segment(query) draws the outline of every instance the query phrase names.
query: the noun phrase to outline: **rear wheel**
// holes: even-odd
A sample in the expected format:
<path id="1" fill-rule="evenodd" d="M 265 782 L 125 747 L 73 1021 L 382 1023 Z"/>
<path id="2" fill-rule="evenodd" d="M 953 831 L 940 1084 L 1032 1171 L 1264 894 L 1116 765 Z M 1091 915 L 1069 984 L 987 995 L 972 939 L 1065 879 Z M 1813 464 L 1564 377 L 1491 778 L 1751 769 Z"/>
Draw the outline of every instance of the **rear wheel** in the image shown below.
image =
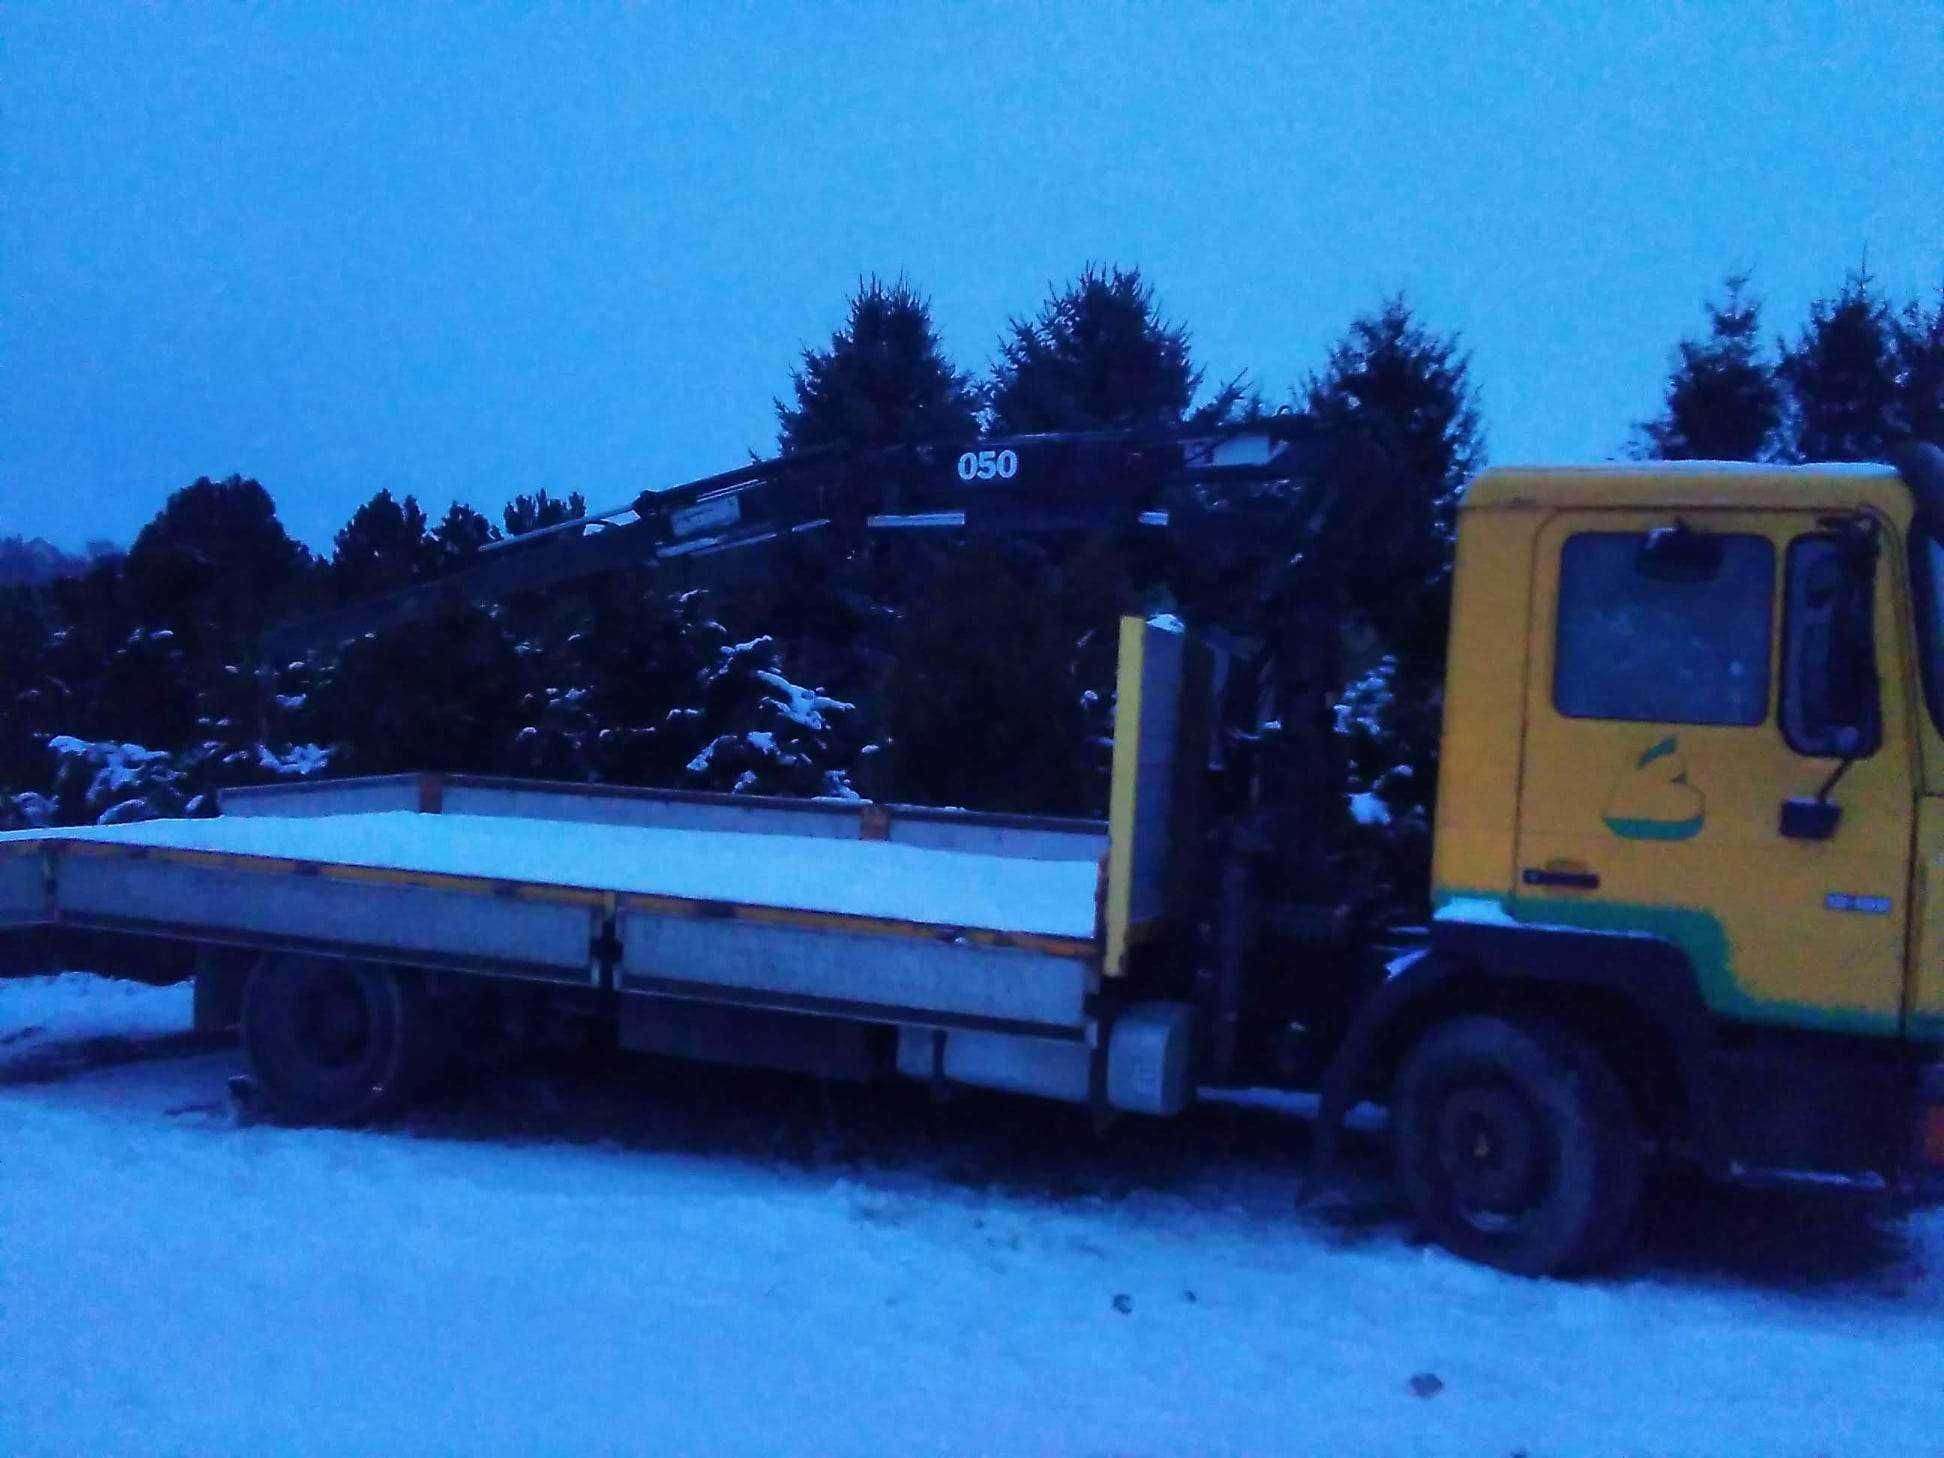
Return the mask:
<path id="1" fill-rule="evenodd" d="M 430 1066 L 433 1040 L 422 988 L 412 973 L 375 964 L 306 957 L 267 958 L 252 972 L 244 991 L 241 1013 L 242 1040 L 252 1074 L 272 1114 L 293 1123 L 356 1124 L 396 1111 L 419 1089 Z"/>
<path id="2" fill-rule="evenodd" d="M 1640 1199 L 1642 1156 L 1639 1133 L 1625 1091 L 1607 1064 L 1576 1035 L 1549 1024 L 1467 1016 L 1435 1027 L 1406 1055 L 1392 1099 L 1392 1142 L 1399 1180 L 1417 1215 L 1435 1238 L 1457 1254 L 1518 1273 L 1539 1275 L 1589 1267 L 1612 1257 L 1631 1229 Z"/>

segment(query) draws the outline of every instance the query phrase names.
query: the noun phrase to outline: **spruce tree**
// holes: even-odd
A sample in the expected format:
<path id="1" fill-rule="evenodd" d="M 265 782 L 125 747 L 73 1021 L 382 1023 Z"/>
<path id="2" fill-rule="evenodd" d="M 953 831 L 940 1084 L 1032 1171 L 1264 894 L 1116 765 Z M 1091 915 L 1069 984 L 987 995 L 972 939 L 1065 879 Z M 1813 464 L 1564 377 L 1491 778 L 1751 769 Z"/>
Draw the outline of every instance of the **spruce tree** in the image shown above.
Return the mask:
<path id="1" fill-rule="evenodd" d="M 519 495 L 503 509 L 502 516 L 507 536 L 517 536 L 584 516 L 587 509 L 585 500 L 580 492 L 571 492 L 565 499 L 553 497 L 543 488 L 535 493 Z"/>
<path id="2" fill-rule="evenodd" d="M 1371 902 L 1422 903 L 1428 891 L 1426 821 L 1434 773 L 1456 503 L 1462 489 L 1484 462 L 1484 445 L 1468 361 L 1456 337 L 1427 330 L 1405 300 L 1396 297 L 1353 321 L 1316 372 L 1291 394 L 1307 465 L 1294 486 L 1218 504 L 1236 523 L 1212 572 L 1194 574 L 1183 593 L 1187 607 L 1205 621 L 1204 599 L 1240 631 L 1264 641 L 1260 687 L 1272 711 L 1252 745 L 1266 845 L 1275 846 L 1276 877 L 1321 885 L 1354 854 L 1372 862 L 1354 881 Z M 1360 737 L 1345 735 L 1331 706 L 1366 680 L 1382 691 L 1363 693 Z M 1360 839 L 1377 843 L 1361 852 L 1345 843 Z M 1362 797 L 1345 799 L 1346 783 Z"/>
<path id="3" fill-rule="evenodd" d="M 1230 418 L 1241 403 L 1244 388 L 1239 378 L 1223 386 L 1199 408 L 1194 404 L 1204 373 L 1194 365 L 1187 328 L 1166 322 L 1138 269 L 1088 265 L 1072 284 L 1054 289 L 1034 317 L 1010 321 L 987 389 L 990 430 L 997 435 L 1076 429 L 1170 429 L 1186 423 L 1215 424 Z"/>
<path id="4" fill-rule="evenodd" d="M 945 556 L 932 591 L 910 608 L 902 644 L 886 683 L 883 713 L 888 738 L 886 776 L 895 797 L 983 810 L 1046 814 L 1102 813 L 1090 794 L 1086 707 L 1074 670 L 1080 629 L 1061 619 L 1053 590 L 1030 550 L 995 541 L 978 541 Z"/>
<path id="5" fill-rule="evenodd" d="M 424 512 L 414 497 L 407 495 L 401 504 L 386 488 L 355 510 L 347 525 L 336 534 L 330 568 L 333 589 L 340 601 L 351 602 L 421 580 L 432 570 L 438 555 Z"/>
<path id="6" fill-rule="evenodd" d="M 1710 326 L 1705 338 L 1680 341 L 1659 417 L 1638 424 L 1630 452 L 1642 459 L 1683 460 L 1759 460 L 1772 448 L 1782 417 L 1782 399 L 1772 366 L 1763 358 L 1759 337 L 1761 302 L 1748 292 L 1748 274 L 1732 272 L 1724 281 L 1722 297 L 1703 302 Z"/>
<path id="7" fill-rule="evenodd" d="M 715 662 L 701 674 L 699 704 L 674 710 L 670 720 L 707 736 L 683 770 L 687 784 L 728 793 L 856 798 L 847 772 L 859 749 L 852 726 L 855 706 L 797 682 L 787 675 L 775 640 L 767 635 L 718 648 Z"/>
<path id="8" fill-rule="evenodd" d="M 203 478 L 171 494 L 159 513 L 139 533 L 123 564 L 130 610 L 142 625 L 177 632 L 193 659 L 200 663 L 245 654 L 267 622 L 293 609 L 310 571 L 310 554 L 284 531 L 269 493 L 255 480 L 234 476 L 220 482 Z"/>
<path id="9" fill-rule="evenodd" d="M 1797 461 L 1864 461 L 1884 459 L 1903 434 L 1898 421 L 1898 369 L 1896 320 L 1867 271 L 1850 273 L 1834 300 L 1818 299 L 1811 307 L 1809 321 L 1793 344 L 1783 342 L 1777 371 L 1788 392 L 1788 457 Z"/>
<path id="10" fill-rule="evenodd" d="M 671 595 L 653 572 L 639 569 L 604 574 L 592 584 L 586 626 L 570 634 L 556 649 L 561 679 L 586 690 L 585 709 L 596 731 L 583 750 L 593 778 L 623 783 L 666 786 L 685 782 L 686 768 L 715 732 L 700 701 L 705 678 L 719 663 L 728 635 L 713 614 L 709 595 L 699 589 Z"/>
<path id="11" fill-rule="evenodd" d="M 901 795 L 944 797 L 976 807 L 1054 813 L 1104 813 L 1117 614 L 1136 607 L 1159 574 L 1166 547 L 1125 534 L 968 549 L 944 569 L 941 591 L 913 607 L 905 647 L 887 690 L 888 767 Z M 988 430 L 999 435 L 1069 430 L 1168 430 L 1221 423 L 1235 416 L 1243 391 L 1238 379 L 1198 405 L 1204 377 L 1193 361 L 1189 330 L 1166 319 L 1139 269 L 1089 265 L 1067 285 L 1053 288 L 1034 315 L 1009 321 L 987 384 Z"/>
<path id="12" fill-rule="evenodd" d="M 805 348 L 791 380 L 793 402 L 775 401 L 779 452 L 787 455 L 820 448 L 857 451 L 898 445 L 964 441 L 976 434 L 977 398 L 969 379 L 946 359 L 931 317 L 929 301 L 902 276 L 889 284 L 876 277 L 863 281 L 849 303 L 846 320 L 824 349 Z"/>
<path id="13" fill-rule="evenodd" d="M 451 570 L 474 559 L 485 546 L 502 538 L 499 530 L 483 515 L 468 505 L 455 501 L 432 533 L 440 570 Z"/>
<path id="14" fill-rule="evenodd" d="M 1407 300 L 1388 299 L 1376 312 L 1358 317 L 1330 351 L 1324 368 L 1293 393 L 1292 405 L 1311 428 L 1321 456 L 1325 514 L 1316 529 L 1316 545 L 1346 604 L 1370 619 L 1387 643 L 1404 656 L 1441 665 L 1456 505 L 1461 490 L 1484 464 L 1485 446 L 1468 361 L 1456 336 L 1433 334 L 1418 321 Z"/>
<path id="15" fill-rule="evenodd" d="M 317 672 L 305 722 L 310 732 L 336 749 L 333 767 L 347 774 L 378 774 L 417 771 L 492 773 L 507 769 L 519 728 L 525 668 L 519 652 L 490 613 L 455 602 L 433 617 L 353 640 Z"/>
<path id="16" fill-rule="evenodd" d="M 47 735 L 62 731 L 61 717 L 71 689 L 49 675 L 55 630 L 47 595 L 22 586 L 0 585 L 0 819 L 5 817 L 9 791 L 29 790 L 43 767 L 41 745 Z"/>
<path id="17" fill-rule="evenodd" d="M 1926 309 L 1921 300 L 1914 300 L 1899 314 L 1894 331 L 1897 383 L 1897 422 L 1901 429 L 1917 439 L 1944 446 L 1944 285 L 1940 285 L 1930 309 Z"/>
<path id="18" fill-rule="evenodd" d="M 843 455 L 906 445 L 958 445 L 977 436 L 979 399 L 971 380 L 945 356 L 926 299 L 907 278 L 861 280 L 826 348 L 805 349 L 791 377 L 789 399 L 775 401 L 779 450 L 786 456 L 825 449 Z M 726 588 L 717 603 L 721 615 L 744 635 L 775 634 L 790 668 L 845 701 L 872 695 L 883 674 L 901 619 L 937 572 L 944 544 L 913 540 L 859 540 L 848 533 L 818 533 L 776 546 L 760 572 Z"/>

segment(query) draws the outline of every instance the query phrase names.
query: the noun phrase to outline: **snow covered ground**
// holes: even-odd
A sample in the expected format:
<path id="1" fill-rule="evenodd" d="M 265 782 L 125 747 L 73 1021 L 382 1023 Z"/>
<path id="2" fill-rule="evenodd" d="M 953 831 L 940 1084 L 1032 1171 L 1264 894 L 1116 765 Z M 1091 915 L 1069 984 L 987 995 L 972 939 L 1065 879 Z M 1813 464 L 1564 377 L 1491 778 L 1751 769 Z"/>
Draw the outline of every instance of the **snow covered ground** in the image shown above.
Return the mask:
<path id="1" fill-rule="evenodd" d="M 1944 1442 L 1944 1215 L 1872 1216 L 1824 1200 L 1666 1190 L 1645 1250 L 1611 1279 L 1571 1284 L 1509 1279 L 1413 1244 L 1389 1200 L 1375 1144 L 1360 1148 L 1347 1197 L 1299 1214 L 1290 1199 L 1306 1130 L 1272 1100 L 1211 1105 L 1176 1123 L 1128 1121 L 1096 1140 L 1078 1113 L 991 1096 L 933 1105 L 923 1089 L 822 1090 L 804 1081 L 647 1062 L 597 1076 L 543 1068 L 507 1074 L 382 1131 L 347 1133 L 237 1125 L 223 1092 L 238 1055 L 188 1036 L 188 993 L 71 977 L 0 983 L 0 1451 L 9 1454 L 517 1453 L 792 1454 L 1939 1454 Z"/>

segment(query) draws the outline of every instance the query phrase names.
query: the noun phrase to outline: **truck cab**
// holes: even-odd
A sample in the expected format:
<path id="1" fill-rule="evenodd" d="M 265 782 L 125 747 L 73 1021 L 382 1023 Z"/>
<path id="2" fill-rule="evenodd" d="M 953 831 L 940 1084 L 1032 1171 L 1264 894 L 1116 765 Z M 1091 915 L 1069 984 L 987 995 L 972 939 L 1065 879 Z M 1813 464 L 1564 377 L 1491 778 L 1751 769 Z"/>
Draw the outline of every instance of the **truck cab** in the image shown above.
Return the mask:
<path id="1" fill-rule="evenodd" d="M 1911 468 L 1690 463 L 1487 471 L 1461 504 L 1434 852 L 1432 949 L 1375 1001 L 1393 1003 L 1391 1044 L 1402 1051 L 1453 1008 L 1489 1007 L 1610 1069 L 1640 1134 L 1728 1179 L 1893 1184 L 1939 1147 L 1932 1113 L 1944 1007 L 1944 642 L 1939 593 L 1944 565 L 1933 454 Z M 1517 1118 L 1481 1095 L 1425 1167 L 1485 1165 L 1527 1137 Z M 1445 1169 L 1450 1220 L 1491 1244 L 1490 1198 L 1466 1208 L 1461 1176 Z M 1606 1072 L 1568 1069 L 1566 1082 L 1599 1083 Z"/>

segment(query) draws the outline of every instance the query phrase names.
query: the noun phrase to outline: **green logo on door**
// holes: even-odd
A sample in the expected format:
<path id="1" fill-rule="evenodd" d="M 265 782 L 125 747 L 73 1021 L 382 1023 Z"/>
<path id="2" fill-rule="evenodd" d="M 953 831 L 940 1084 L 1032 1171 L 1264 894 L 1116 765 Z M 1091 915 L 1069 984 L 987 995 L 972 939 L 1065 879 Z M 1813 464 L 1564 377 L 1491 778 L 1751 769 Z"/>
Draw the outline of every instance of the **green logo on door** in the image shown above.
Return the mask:
<path id="1" fill-rule="evenodd" d="M 1705 821 L 1706 802 L 1703 793 L 1688 781 L 1687 763 L 1675 736 L 1669 736 L 1650 746 L 1616 782 L 1603 813 L 1604 822 L 1613 833 L 1627 839 L 1674 841 L 1689 839 L 1701 832 Z"/>

